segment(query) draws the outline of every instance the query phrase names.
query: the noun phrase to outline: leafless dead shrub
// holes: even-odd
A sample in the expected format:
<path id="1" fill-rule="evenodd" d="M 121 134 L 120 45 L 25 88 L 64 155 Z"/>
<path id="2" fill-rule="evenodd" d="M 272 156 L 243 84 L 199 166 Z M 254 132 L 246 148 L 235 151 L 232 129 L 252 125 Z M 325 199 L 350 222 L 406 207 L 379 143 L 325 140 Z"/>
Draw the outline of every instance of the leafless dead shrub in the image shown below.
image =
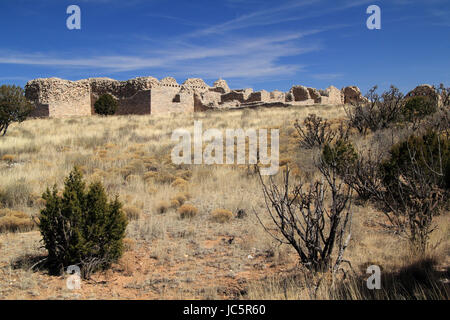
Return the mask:
<path id="1" fill-rule="evenodd" d="M 334 273 L 339 270 L 340 265 L 343 261 L 343 255 L 351 236 L 350 228 L 352 215 L 350 210 L 351 204 L 351 189 L 338 182 L 336 171 L 323 164 L 320 168 L 323 177 L 321 182 L 317 181 L 309 185 L 302 184 L 292 185 L 289 179 L 290 169 L 286 168 L 283 174 L 283 182 L 279 186 L 270 176 L 268 184 L 259 175 L 263 190 L 267 211 L 276 228 L 270 228 L 261 221 L 260 214 L 256 213 L 257 218 L 267 232 L 275 239 L 281 243 L 291 245 L 297 253 L 301 263 L 311 271 L 325 271 L 330 270 Z M 335 247 L 337 251 L 337 256 L 334 262 L 331 260 Z M 328 206 L 326 197 L 329 192 L 331 198 Z"/>
<path id="2" fill-rule="evenodd" d="M 336 134 L 332 129 L 331 131 L 330 125 L 327 120 L 317 116 L 314 114 L 310 114 L 303 122 L 303 128 L 299 123 L 297 119 L 294 125 L 300 137 L 300 144 L 302 148 L 309 149 L 323 145 L 332 141 Z"/>

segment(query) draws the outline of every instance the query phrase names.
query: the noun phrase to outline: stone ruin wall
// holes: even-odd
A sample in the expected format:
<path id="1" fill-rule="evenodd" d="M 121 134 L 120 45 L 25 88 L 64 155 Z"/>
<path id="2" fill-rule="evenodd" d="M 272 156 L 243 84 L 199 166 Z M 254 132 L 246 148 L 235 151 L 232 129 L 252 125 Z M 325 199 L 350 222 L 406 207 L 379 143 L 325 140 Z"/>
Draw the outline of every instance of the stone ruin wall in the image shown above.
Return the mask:
<path id="1" fill-rule="evenodd" d="M 94 105 L 100 96 L 104 94 L 110 94 L 118 100 L 118 106 L 116 114 L 120 115 L 137 114 L 141 115 L 150 113 L 151 102 L 150 93 L 152 88 L 160 82 L 157 79 L 152 77 L 142 77 L 126 81 L 119 81 L 107 78 L 97 78 L 89 79 L 91 88 L 91 114 L 95 114 Z"/>
<path id="2" fill-rule="evenodd" d="M 26 87 L 26 95 L 28 99 L 36 103 L 36 108 L 33 112 L 31 116 L 40 117 L 50 116 L 56 118 L 75 116 L 82 116 L 91 115 L 91 107 L 90 86 L 88 80 L 73 81 L 63 80 L 54 78 L 48 79 L 38 79 L 29 82 Z"/>
<path id="3" fill-rule="evenodd" d="M 85 116 L 94 114 L 94 104 L 102 94 L 110 94 L 118 100 L 117 114 L 121 115 L 136 114 L 140 115 L 149 114 L 186 113 L 219 109 L 228 109 L 264 106 L 269 107 L 279 106 L 326 105 L 338 105 L 364 103 L 368 100 L 363 96 L 359 88 L 355 86 L 346 87 L 340 90 L 333 86 L 323 90 L 298 85 L 294 86 L 287 92 L 277 90 L 270 92 L 263 90 L 255 92 L 251 89 L 241 89 L 231 90 L 225 80 L 219 79 L 211 88 L 201 78 L 187 79 L 181 86 L 174 78 L 168 77 L 159 80 L 152 77 L 142 77 L 124 81 L 119 81 L 107 78 L 93 78 L 76 81 L 69 81 L 56 78 L 42 79 L 36 79 L 28 82 L 25 88 L 26 97 L 35 104 L 36 108 L 32 114 L 33 117 L 51 117 L 58 118 L 74 116 Z M 435 91 L 431 86 L 421 85 L 405 96 L 428 95 L 434 97 Z"/>
<path id="4" fill-rule="evenodd" d="M 161 87 L 159 88 L 152 89 L 151 94 L 151 114 L 165 114 L 173 112 L 179 113 L 190 112 L 194 112 L 194 99 L 193 94 L 191 95 L 180 92 L 181 87 L 168 87 Z"/>
<path id="5" fill-rule="evenodd" d="M 405 97 L 407 99 L 414 97 L 423 96 L 429 97 L 431 99 L 435 101 L 438 105 L 438 107 L 442 107 L 443 106 L 443 102 L 442 97 L 441 97 L 433 86 L 427 84 L 423 84 L 418 86 L 413 90 L 408 93 Z"/>

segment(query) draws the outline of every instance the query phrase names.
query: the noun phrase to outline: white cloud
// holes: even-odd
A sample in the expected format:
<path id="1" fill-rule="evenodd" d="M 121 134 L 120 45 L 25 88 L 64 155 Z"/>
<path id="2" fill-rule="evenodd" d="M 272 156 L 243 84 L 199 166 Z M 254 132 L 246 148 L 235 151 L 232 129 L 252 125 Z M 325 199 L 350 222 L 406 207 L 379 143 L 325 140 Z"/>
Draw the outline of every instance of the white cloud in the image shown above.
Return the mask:
<path id="1" fill-rule="evenodd" d="M 214 34 L 225 34 L 229 32 L 252 27 L 268 26 L 293 21 L 297 21 L 312 18 L 317 18 L 333 12 L 339 11 L 366 4 L 373 2 L 373 0 L 366 0 L 348 1 L 340 2 L 337 6 L 333 1 L 331 5 L 323 0 L 305 0 L 303 1 L 292 1 L 279 5 L 273 6 L 248 13 L 222 23 L 205 27 L 197 30 L 187 35 L 189 37 L 195 37 L 206 36 Z M 320 8 L 316 6 L 314 10 L 310 7 L 320 4 Z M 308 11 L 303 8 L 308 6 Z"/>
<path id="2" fill-rule="evenodd" d="M 254 11 L 223 23 L 206 27 L 195 31 L 188 36 L 203 36 L 213 34 L 222 34 L 231 31 L 250 27 L 259 26 L 271 25 L 289 21 L 299 20 L 298 11 L 296 16 L 291 13 L 297 8 L 319 3 L 322 0 L 307 0 L 305 1 L 293 1 L 280 5 Z M 286 16 L 286 12 L 290 12 L 290 14 Z"/>
<path id="3" fill-rule="evenodd" d="M 196 75 L 208 78 L 213 78 L 219 76 L 237 78 L 265 77 L 287 75 L 301 70 L 302 66 L 280 63 L 279 59 L 284 57 L 295 56 L 322 49 L 318 42 L 300 45 L 298 40 L 306 36 L 322 32 L 322 30 L 311 30 L 303 32 L 254 38 L 232 38 L 219 42 L 201 46 L 197 45 L 178 43 L 162 49 L 153 50 L 149 49 L 141 50 L 139 55 L 98 55 L 78 57 L 74 57 L 69 54 L 62 55 L 54 54 L 7 52 L 0 52 L 0 64 L 11 64 L 53 67 L 61 69 L 69 69 L 74 68 L 99 70 L 114 73 L 139 70 L 163 70 L 169 74 L 183 74 Z"/>

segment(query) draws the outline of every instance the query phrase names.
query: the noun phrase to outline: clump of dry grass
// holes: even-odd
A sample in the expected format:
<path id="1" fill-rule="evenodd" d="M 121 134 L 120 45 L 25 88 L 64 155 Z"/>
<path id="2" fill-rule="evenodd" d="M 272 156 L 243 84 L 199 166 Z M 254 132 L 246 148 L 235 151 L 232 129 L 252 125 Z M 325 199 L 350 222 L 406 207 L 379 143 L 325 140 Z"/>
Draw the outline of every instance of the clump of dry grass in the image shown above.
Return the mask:
<path id="1" fill-rule="evenodd" d="M 366 286 L 369 275 L 365 273 L 365 269 L 355 273 L 348 273 L 346 277 L 337 279 L 333 282 L 327 274 L 320 274 L 313 275 L 303 270 L 299 270 L 287 274 L 270 276 L 259 281 L 249 283 L 248 290 L 242 298 L 247 299 L 268 300 L 277 300 L 281 299 L 292 300 L 303 300 L 307 299 L 322 300 L 448 300 L 450 296 L 450 290 L 443 280 L 444 275 L 435 269 L 436 261 L 432 258 L 423 258 L 410 260 L 402 266 L 396 266 L 392 268 L 382 269 L 380 289 L 371 290 Z M 318 279 L 322 279 L 319 283 Z"/>
<path id="2" fill-rule="evenodd" d="M 133 275 L 136 271 L 136 265 L 133 259 L 132 260 L 131 252 L 125 252 L 123 256 L 120 259 L 118 263 L 119 270 L 125 274 L 123 275 L 129 276 L 133 276 Z"/>
<path id="3" fill-rule="evenodd" d="M 176 200 L 179 204 L 179 205 L 183 205 L 185 203 L 187 199 L 186 195 L 182 193 L 179 193 L 175 195 L 172 199 L 172 200 Z"/>
<path id="4" fill-rule="evenodd" d="M 1 157 L 1 160 L 6 162 L 11 163 L 15 161 L 16 157 L 15 155 L 7 154 L 6 154 Z"/>
<path id="5" fill-rule="evenodd" d="M 211 212 L 211 220 L 218 223 L 223 223 L 228 222 L 233 218 L 233 214 L 231 211 L 224 209 L 216 209 Z"/>
<path id="6" fill-rule="evenodd" d="M 181 219 L 189 218 L 193 218 L 194 217 L 198 214 L 198 210 L 194 205 L 190 204 L 184 204 L 180 207 L 179 207 L 177 211 Z"/>
<path id="7" fill-rule="evenodd" d="M 155 177 L 157 176 L 157 172 L 153 171 L 148 171 L 150 172 L 146 172 L 143 176 L 144 181 L 146 182 L 150 181 Z"/>
<path id="8" fill-rule="evenodd" d="M 187 181 L 185 179 L 181 178 L 177 178 L 172 182 L 171 186 L 177 188 L 183 188 L 187 186 Z"/>
<path id="9" fill-rule="evenodd" d="M 170 184 L 175 181 L 176 177 L 171 173 L 167 171 L 161 171 L 163 172 L 158 172 L 153 178 L 156 183 L 163 184 Z"/>
<path id="10" fill-rule="evenodd" d="M 170 202 L 170 207 L 174 209 L 176 209 L 182 205 L 177 199 L 171 199 Z"/>
<path id="11" fill-rule="evenodd" d="M 29 185 L 25 183 L 24 179 L 20 179 L 12 182 L 2 189 L 0 189 L 0 203 L 7 207 L 12 207 L 20 205 L 24 205 L 27 206 L 31 204 L 32 200 L 31 195 L 32 191 Z"/>
<path id="12" fill-rule="evenodd" d="M 127 205 L 123 207 L 123 211 L 124 211 L 128 219 L 128 220 L 132 221 L 133 220 L 139 220 L 142 214 L 142 211 L 138 208 L 135 206 L 131 205 Z"/>
<path id="13" fill-rule="evenodd" d="M 0 209 L 0 233 L 11 232 L 24 232 L 31 231 L 35 225 L 30 216 L 23 212 L 19 211 L 15 211 L 8 209 Z"/>
<path id="14" fill-rule="evenodd" d="M 157 213 L 162 214 L 166 213 L 167 211 L 171 206 L 171 204 L 167 201 L 163 200 L 165 201 L 161 201 L 156 205 L 156 209 Z"/>
<path id="15" fill-rule="evenodd" d="M 136 244 L 136 241 L 134 239 L 128 238 L 124 238 L 123 241 L 125 251 L 131 251 L 135 248 Z"/>

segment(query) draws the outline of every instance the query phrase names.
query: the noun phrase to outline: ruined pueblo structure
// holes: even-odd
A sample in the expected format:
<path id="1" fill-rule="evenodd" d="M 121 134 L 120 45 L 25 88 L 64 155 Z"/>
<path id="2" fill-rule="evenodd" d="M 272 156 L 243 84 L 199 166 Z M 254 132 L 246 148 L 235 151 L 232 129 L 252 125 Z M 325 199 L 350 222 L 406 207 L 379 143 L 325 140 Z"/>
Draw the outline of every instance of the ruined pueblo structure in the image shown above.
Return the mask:
<path id="1" fill-rule="evenodd" d="M 324 91 L 299 85 L 293 86 L 289 92 L 275 91 L 269 92 L 264 90 L 255 92 L 251 89 L 245 89 L 231 90 L 225 80 L 219 79 L 211 86 L 207 85 L 202 79 L 187 79 L 181 86 L 174 78 L 168 77 L 159 80 L 153 77 L 141 77 L 125 81 L 119 81 L 107 78 L 93 78 L 76 81 L 63 80 L 58 78 L 38 79 L 29 81 L 25 87 L 26 98 L 34 103 L 35 109 L 32 114 L 33 117 L 47 117 L 58 118 L 74 116 L 85 116 L 94 114 L 94 104 L 102 94 L 111 94 L 118 102 L 118 108 L 116 114 L 121 115 L 135 114 L 139 115 L 148 114 L 185 113 L 210 110 L 238 108 L 304 105 L 333 105 L 354 104 L 367 101 L 357 86 L 344 87 L 341 91 L 332 85 Z"/>

